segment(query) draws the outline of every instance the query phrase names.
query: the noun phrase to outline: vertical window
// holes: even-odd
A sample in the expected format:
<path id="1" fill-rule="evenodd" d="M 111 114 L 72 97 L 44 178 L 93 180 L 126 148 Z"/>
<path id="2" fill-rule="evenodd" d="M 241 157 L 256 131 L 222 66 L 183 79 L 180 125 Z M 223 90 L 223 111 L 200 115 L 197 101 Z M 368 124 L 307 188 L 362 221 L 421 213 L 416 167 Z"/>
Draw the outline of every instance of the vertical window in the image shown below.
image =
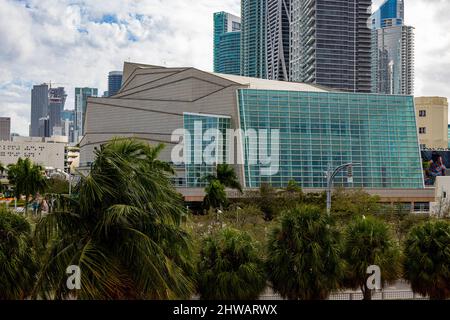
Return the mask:
<path id="1" fill-rule="evenodd" d="M 426 134 L 426 127 L 423 127 L 419 128 L 419 133 L 422 134 Z"/>
<path id="2" fill-rule="evenodd" d="M 426 117 L 427 115 L 426 110 L 420 110 L 419 113 L 419 117 Z"/>

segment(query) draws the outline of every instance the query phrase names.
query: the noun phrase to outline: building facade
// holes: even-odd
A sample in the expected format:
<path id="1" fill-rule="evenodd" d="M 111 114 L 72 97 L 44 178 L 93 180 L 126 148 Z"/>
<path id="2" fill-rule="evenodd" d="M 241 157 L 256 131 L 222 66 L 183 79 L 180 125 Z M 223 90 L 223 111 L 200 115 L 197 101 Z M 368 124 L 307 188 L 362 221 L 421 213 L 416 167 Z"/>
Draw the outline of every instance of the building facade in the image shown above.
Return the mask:
<path id="1" fill-rule="evenodd" d="M 154 144 L 163 142 L 167 146 L 160 159 L 175 163 L 177 170 L 177 185 L 189 188 L 203 188 L 201 178 L 214 170 L 217 163 L 222 163 L 224 157 L 233 165 L 244 188 L 257 188 L 263 183 L 269 183 L 276 187 L 285 187 L 291 179 L 297 181 L 303 188 L 321 190 L 325 187 L 324 171 L 329 167 L 353 162 L 362 164 L 354 168 L 354 181 L 350 185 L 344 175 L 337 176 L 336 185 L 377 190 L 404 189 L 420 191 L 424 188 L 424 182 L 413 98 L 409 96 L 343 93 L 308 84 L 266 80 L 246 77 L 210 73 L 191 68 L 166 68 L 125 63 L 124 74 L 135 75 L 114 99 L 92 98 L 88 101 L 87 133 L 81 142 L 81 166 L 87 168 L 94 160 L 94 149 L 114 137 L 137 137 Z M 223 131 L 241 129 L 235 136 L 212 140 L 208 135 L 210 130 L 219 130 L 218 137 L 223 136 Z M 180 162 L 173 158 L 181 144 L 185 151 Z M 182 137 L 174 137 L 173 132 L 184 128 Z M 208 141 L 219 146 L 211 153 Z M 212 161 L 204 158 L 212 153 Z M 103 117 L 106 111 L 109 118 Z"/>
<path id="2" fill-rule="evenodd" d="M 49 86 L 46 84 L 39 85 L 34 85 L 31 94 L 31 113 L 30 136 L 33 137 L 40 137 L 43 129 L 39 127 L 41 123 L 40 119 L 48 115 L 49 93 Z"/>
<path id="3" fill-rule="evenodd" d="M 290 62 L 291 81 L 318 84 L 342 91 L 367 93 L 371 92 L 371 31 L 368 25 L 371 9 L 372 0 L 292 0 L 291 43 Z"/>
<path id="4" fill-rule="evenodd" d="M 387 0 L 372 16 L 372 93 L 414 95 L 414 28 L 403 24 L 404 18 L 404 4 L 403 0 Z"/>
<path id="5" fill-rule="evenodd" d="M 241 70 L 240 74 L 244 76 L 259 78 L 267 78 L 266 37 L 266 30 L 267 18 L 266 14 L 267 6 L 267 0 L 242 0 L 241 5 L 242 32 L 241 39 Z"/>
<path id="6" fill-rule="evenodd" d="M 16 164 L 19 158 L 23 159 L 28 158 L 34 163 L 38 164 L 44 167 L 59 169 L 64 171 L 65 161 L 65 143 L 49 142 L 45 142 L 41 138 L 36 140 L 26 138 L 28 139 L 21 139 L 18 141 L 0 141 L 0 162 L 5 165 Z"/>
<path id="7" fill-rule="evenodd" d="M 226 12 L 219 12 L 214 14 L 214 72 L 228 74 L 240 75 L 241 43 L 241 19 L 238 17 Z"/>
<path id="8" fill-rule="evenodd" d="M 441 97 L 417 97 L 415 100 L 417 118 L 420 144 L 422 148 L 435 149 L 446 149 L 449 147 L 448 134 L 448 102 L 447 98 Z"/>
<path id="9" fill-rule="evenodd" d="M 122 85 L 122 81 L 123 73 L 120 71 L 110 71 L 108 77 L 108 95 L 110 96 L 114 96 L 120 89 Z M 98 96 L 98 92 L 97 94 L 94 96 Z"/>
<path id="10" fill-rule="evenodd" d="M 291 0 L 267 0 L 267 7 L 266 11 L 267 17 L 266 43 L 267 75 L 267 79 L 285 81 L 289 81 L 290 71 L 289 54 L 290 56 L 290 38 L 291 14 Z"/>
<path id="11" fill-rule="evenodd" d="M 7 117 L 0 117 L 0 141 L 10 141 L 11 139 L 11 118 Z"/>
<path id="12" fill-rule="evenodd" d="M 85 87 L 87 88 L 75 88 L 75 143 L 83 136 L 85 132 L 84 127 L 86 115 L 87 101 L 88 97 L 98 97 L 98 88 L 91 88 Z"/>

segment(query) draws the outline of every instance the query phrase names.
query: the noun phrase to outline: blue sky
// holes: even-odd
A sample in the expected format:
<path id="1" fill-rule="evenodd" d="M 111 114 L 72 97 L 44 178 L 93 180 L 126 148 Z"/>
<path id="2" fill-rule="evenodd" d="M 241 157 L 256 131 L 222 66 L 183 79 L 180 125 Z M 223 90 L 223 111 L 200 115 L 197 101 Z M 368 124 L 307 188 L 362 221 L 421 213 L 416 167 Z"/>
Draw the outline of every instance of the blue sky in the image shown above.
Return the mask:
<path id="1" fill-rule="evenodd" d="M 0 116 L 12 116 L 12 130 L 27 136 L 30 111 L 30 89 L 32 85 L 50 81 L 56 85 L 65 86 L 69 95 L 66 107 L 72 110 L 74 86 L 98 87 L 101 93 L 106 90 L 108 71 L 120 70 L 125 60 L 136 62 L 169 66 L 192 66 L 206 70 L 212 70 L 212 14 L 218 10 L 240 15 L 240 0 L 108 0 L 0 0 Z M 406 0 L 406 22 L 416 27 L 416 95 L 438 95 L 450 97 L 450 88 L 447 84 L 450 76 L 450 20 L 447 16 L 450 11 L 450 0 Z M 382 1 L 375 0 L 375 7 Z"/>

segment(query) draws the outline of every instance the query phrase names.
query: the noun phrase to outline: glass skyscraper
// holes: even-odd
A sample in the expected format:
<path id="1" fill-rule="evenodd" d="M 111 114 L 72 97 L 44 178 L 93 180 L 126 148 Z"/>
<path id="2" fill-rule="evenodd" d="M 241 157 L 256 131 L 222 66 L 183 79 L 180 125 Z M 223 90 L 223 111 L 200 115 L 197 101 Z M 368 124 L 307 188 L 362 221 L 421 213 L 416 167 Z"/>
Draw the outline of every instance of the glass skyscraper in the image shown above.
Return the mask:
<path id="1" fill-rule="evenodd" d="M 48 115 L 49 93 L 49 86 L 47 84 L 43 84 L 39 85 L 34 85 L 31 94 L 31 114 L 30 137 L 41 137 L 42 130 L 40 130 L 41 123 L 40 119 Z"/>
<path id="2" fill-rule="evenodd" d="M 368 25 L 371 9 L 372 0 L 292 0 L 291 43 L 291 81 L 311 83 L 322 85 L 343 91 L 369 93 L 371 89 L 371 31 Z"/>
<path id="3" fill-rule="evenodd" d="M 113 96 L 118 93 L 122 85 L 122 79 L 123 75 L 122 71 L 111 71 L 108 76 L 108 94 L 109 96 Z"/>
<path id="4" fill-rule="evenodd" d="M 240 45 L 241 37 L 241 20 L 240 18 L 225 12 L 219 12 L 214 14 L 214 72 L 228 74 L 240 75 L 241 43 Z"/>
<path id="5" fill-rule="evenodd" d="M 396 94 L 413 95 L 414 91 L 414 28 L 403 24 L 404 18 L 404 0 L 386 0 L 381 6 L 372 16 L 372 93 Z"/>
<path id="6" fill-rule="evenodd" d="M 91 88 L 85 87 L 87 88 L 75 88 L 75 143 L 85 134 L 85 121 L 87 105 L 87 101 L 88 97 L 98 97 L 98 88 Z"/>
<path id="7" fill-rule="evenodd" d="M 289 74 L 290 35 L 291 9 L 291 0 L 267 0 L 267 28 L 266 32 L 267 54 L 267 78 L 271 80 L 289 81 Z"/>
<path id="8" fill-rule="evenodd" d="M 242 15 L 241 13 L 242 23 L 241 50 L 241 75 L 250 77 L 261 78 L 266 78 L 267 73 L 266 52 L 266 18 L 267 0 L 242 0 L 241 5 Z"/>

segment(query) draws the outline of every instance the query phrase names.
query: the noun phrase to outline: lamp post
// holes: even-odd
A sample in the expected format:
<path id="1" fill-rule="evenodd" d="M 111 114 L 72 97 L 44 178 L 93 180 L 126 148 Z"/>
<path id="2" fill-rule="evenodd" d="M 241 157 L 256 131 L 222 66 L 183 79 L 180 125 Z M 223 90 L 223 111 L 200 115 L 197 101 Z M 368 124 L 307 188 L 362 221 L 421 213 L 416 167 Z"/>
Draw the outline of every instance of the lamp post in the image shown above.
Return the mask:
<path id="1" fill-rule="evenodd" d="M 353 182 L 353 175 L 352 170 L 354 166 L 358 166 L 362 164 L 356 163 L 347 163 L 349 164 L 345 164 L 338 167 L 333 170 L 330 165 L 327 171 L 326 170 L 327 188 L 327 214 L 330 215 L 331 213 L 332 192 L 333 184 L 334 180 L 338 173 L 345 169 L 347 169 L 349 172 L 348 178 L 351 183 Z"/>

